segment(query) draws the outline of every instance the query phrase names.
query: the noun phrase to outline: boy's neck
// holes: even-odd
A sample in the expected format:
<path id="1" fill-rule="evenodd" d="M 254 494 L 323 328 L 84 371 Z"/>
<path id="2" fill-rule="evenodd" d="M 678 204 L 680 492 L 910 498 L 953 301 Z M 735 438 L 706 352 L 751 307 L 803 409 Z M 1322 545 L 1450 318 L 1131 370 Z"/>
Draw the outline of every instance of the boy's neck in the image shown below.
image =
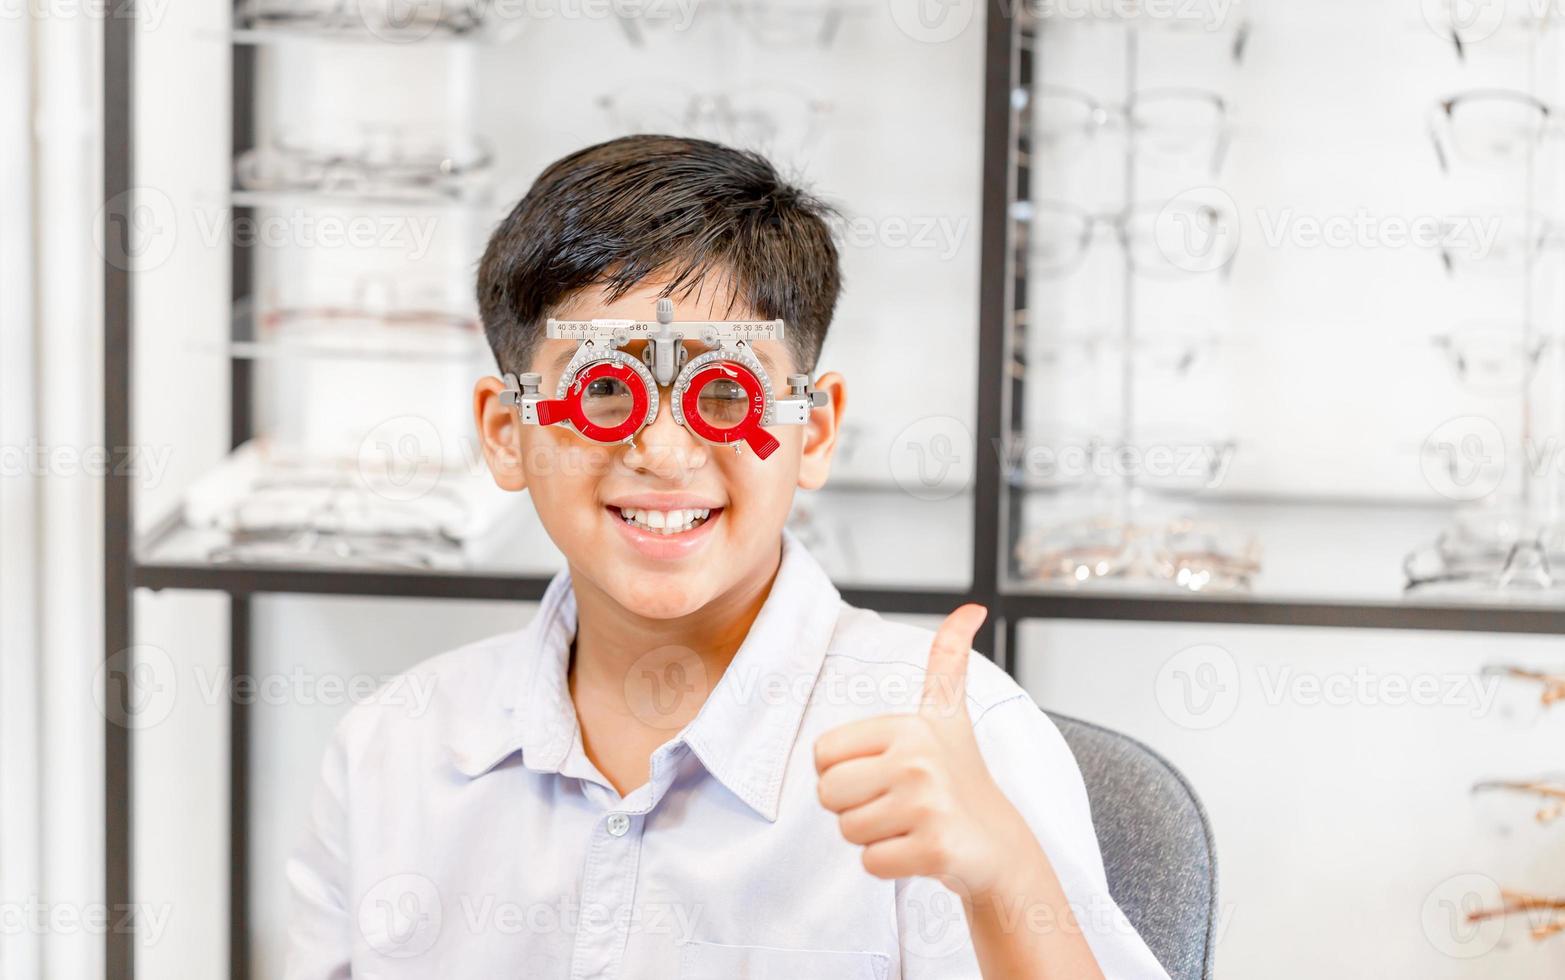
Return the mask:
<path id="1" fill-rule="evenodd" d="M 781 563 L 781 543 L 772 559 L 738 580 L 733 587 L 691 614 L 673 619 L 651 619 L 636 614 L 571 570 L 577 610 L 577 627 L 567 679 L 588 756 L 622 794 L 645 781 L 648 756 L 693 718 L 736 655 L 771 590 Z M 670 701 L 670 681 L 678 684 L 677 697 Z"/>

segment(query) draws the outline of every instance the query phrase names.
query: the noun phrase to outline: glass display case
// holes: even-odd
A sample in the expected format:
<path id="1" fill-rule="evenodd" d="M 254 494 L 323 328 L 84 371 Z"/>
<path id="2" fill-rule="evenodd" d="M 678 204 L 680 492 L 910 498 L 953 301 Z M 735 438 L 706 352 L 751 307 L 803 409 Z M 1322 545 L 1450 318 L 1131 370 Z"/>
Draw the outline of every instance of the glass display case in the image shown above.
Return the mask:
<path id="1" fill-rule="evenodd" d="M 942 614 L 970 599 L 992 610 L 975 646 L 1013 668 L 1019 621 L 1058 618 L 1565 633 L 1559 505 L 1562 367 L 1553 207 L 1560 191 L 1555 78 L 1540 58 L 1517 58 L 1542 28 L 1507 23 L 1480 49 L 1467 26 L 1397 4 L 1340 5 L 1329 19 L 1310 5 L 1115 5 L 1112 18 L 1069 4 L 872 4 L 835 0 L 470 4 L 258 0 L 225 9 L 106 20 L 105 398 L 108 444 L 178 446 L 167 477 L 148 485 L 121 474 L 106 483 L 106 668 L 132 683 L 137 590 L 203 590 L 228 597 L 228 668 L 248 671 L 256 594 L 535 600 L 563 560 L 525 503 L 489 482 L 471 432 L 470 385 L 493 367 L 473 306 L 473 270 L 488 233 L 546 163 L 589 143 L 646 129 L 700 135 L 759 149 L 841 209 L 835 230 L 847 285 L 819 366 L 846 374 L 852 398 L 829 489 L 800 494 L 791 521 L 851 602 L 892 613 Z M 229 972 L 249 975 L 249 708 L 229 704 Z M 107 840 L 109 901 L 130 901 L 133 705 L 108 711 Z M 110 976 L 134 975 L 130 939 L 106 937 Z M 1321 51 L 1355 71 L 1321 72 Z"/>
<path id="2" fill-rule="evenodd" d="M 1138 7 L 1115 19 L 1072 16 L 1050 6 L 1024 7 L 1013 36 L 1009 281 L 1003 406 L 1003 590 L 1035 612 L 1246 622 L 1557 631 L 1565 592 L 1558 572 L 1560 360 L 1554 348 L 1559 300 L 1546 272 L 1552 238 L 1542 214 L 1559 189 L 1544 100 L 1554 80 L 1537 28 L 1515 23 L 1479 50 L 1453 44 L 1439 4 L 1424 17 L 1387 3 L 1354 10 L 1354 40 L 1344 44 L 1341 19 L 1279 5 L 1192 6 L 1189 17 Z M 1325 79 L 1313 54 L 1330 49 L 1341 67 Z"/>

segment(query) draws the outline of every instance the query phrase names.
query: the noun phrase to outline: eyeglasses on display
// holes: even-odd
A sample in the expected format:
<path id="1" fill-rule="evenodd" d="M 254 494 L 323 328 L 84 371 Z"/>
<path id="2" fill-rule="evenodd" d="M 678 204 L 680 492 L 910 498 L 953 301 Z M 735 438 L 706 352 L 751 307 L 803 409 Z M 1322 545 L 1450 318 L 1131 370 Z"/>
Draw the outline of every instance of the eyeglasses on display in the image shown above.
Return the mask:
<path id="1" fill-rule="evenodd" d="M 1480 89 L 1459 94 L 1438 101 L 1431 111 L 1429 134 L 1442 171 L 1449 172 L 1458 159 L 1485 167 L 1508 165 L 1519 162 L 1538 149 L 1547 135 L 1558 135 L 1557 113 L 1543 101 L 1525 92 L 1503 89 Z"/>
<path id="2" fill-rule="evenodd" d="M 1164 524 L 1140 525 L 1108 516 L 1098 516 L 1043 528 L 1026 535 L 1016 544 L 1015 555 L 1021 575 L 1034 580 L 1074 586 L 1118 580 L 1132 584 L 1137 581 L 1168 585 L 1191 594 L 1249 591 L 1260 568 L 1260 544 L 1251 534 L 1181 518 Z"/>
<path id="3" fill-rule="evenodd" d="M 677 82 L 651 82 L 599 97 L 597 103 L 619 133 L 664 133 L 699 137 L 761 151 L 790 152 L 809 147 L 819 135 L 824 120 L 830 115 L 831 103 L 787 83 L 757 83 L 708 92 L 693 91 Z"/>
<path id="4" fill-rule="evenodd" d="M 1238 240 L 1238 216 L 1222 206 L 1199 200 L 1142 201 L 1117 212 L 1095 213 L 1069 203 L 1057 201 L 1019 202 L 1013 206 L 1013 216 L 1017 221 L 1018 246 L 1025 251 L 1029 272 L 1043 278 L 1061 277 L 1078 269 L 1100 231 L 1110 232 L 1124 251 L 1131 270 L 1151 278 L 1175 279 L 1216 271 L 1226 274 L 1232 264 Z"/>
<path id="5" fill-rule="evenodd" d="M 1525 212 L 1521 213 L 1453 216 L 1442 222 L 1439 250 L 1442 263 L 1449 276 L 1515 277 L 1526 274 L 1545 253 L 1565 246 L 1565 235 L 1556 223 L 1541 214 Z"/>
<path id="6" fill-rule="evenodd" d="M 443 0 L 439 3 L 401 3 L 396 0 L 242 0 L 235 12 L 235 27 L 241 30 L 275 30 L 326 36 L 358 36 L 389 41 L 415 41 L 438 36 L 456 39 L 472 38 L 491 28 L 489 3 L 482 0 Z"/>
<path id="7" fill-rule="evenodd" d="M 1032 155 L 1062 161 L 1074 159 L 1106 130 L 1119 129 L 1135 140 L 1136 148 L 1155 158 L 1167 160 L 1192 159 L 1214 174 L 1220 170 L 1229 145 L 1228 105 L 1220 95 L 1205 90 L 1174 88 L 1141 90 L 1126 104 L 1106 104 L 1081 91 L 1062 86 L 1040 85 L 1027 96 L 1032 117 L 1030 141 Z"/>
<path id="8" fill-rule="evenodd" d="M 351 136 L 330 144 L 282 134 L 270 143 L 244 152 L 235 163 L 235 178 L 240 189 L 261 192 L 302 192 L 415 201 L 424 199 L 469 200 L 479 197 L 493 160 L 491 152 L 480 143 L 459 147 L 440 146 L 433 140 L 416 136 L 402 127 L 361 127 Z"/>

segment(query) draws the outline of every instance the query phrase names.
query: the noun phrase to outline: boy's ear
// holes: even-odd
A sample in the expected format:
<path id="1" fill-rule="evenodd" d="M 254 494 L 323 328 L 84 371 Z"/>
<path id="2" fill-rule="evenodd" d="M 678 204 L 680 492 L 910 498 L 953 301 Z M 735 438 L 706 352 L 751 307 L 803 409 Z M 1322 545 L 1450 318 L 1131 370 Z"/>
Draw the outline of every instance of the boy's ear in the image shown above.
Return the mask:
<path id="1" fill-rule="evenodd" d="M 810 421 L 805 427 L 798 483 L 799 488 L 810 490 L 818 489 L 825 484 L 829 475 L 831 458 L 835 450 L 845 408 L 846 392 L 845 378 L 835 371 L 824 374 L 814 381 L 814 389 L 828 394 L 828 404 L 810 412 Z"/>
<path id="2" fill-rule="evenodd" d="M 526 488 L 525 473 L 522 464 L 521 425 L 514 407 L 503 404 L 500 397 L 505 388 L 504 382 L 493 376 L 480 379 L 474 388 L 474 404 L 475 420 L 483 454 L 494 481 L 503 490 L 520 491 Z"/>

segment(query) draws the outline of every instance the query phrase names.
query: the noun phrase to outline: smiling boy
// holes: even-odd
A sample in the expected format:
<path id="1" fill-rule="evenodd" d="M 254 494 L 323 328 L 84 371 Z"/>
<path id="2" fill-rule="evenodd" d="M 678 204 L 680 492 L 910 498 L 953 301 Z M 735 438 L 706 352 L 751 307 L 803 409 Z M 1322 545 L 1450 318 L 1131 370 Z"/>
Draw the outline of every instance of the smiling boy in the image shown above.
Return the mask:
<path id="1" fill-rule="evenodd" d="M 1080 772 L 1058 730 L 1009 677 L 969 649 L 985 610 L 965 604 L 932 633 L 848 605 L 786 523 L 795 490 L 825 485 L 847 403 L 844 378 L 815 368 L 841 283 L 825 205 L 782 180 L 763 158 L 704 141 L 638 135 L 587 148 L 550 165 L 491 237 L 477 283 L 486 332 L 502 372 L 538 378 L 480 380 L 473 402 L 486 462 L 501 488 L 528 492 L 544 528 L 566 557 L 527 629 L 454 650 L 413 669 L 437 685 L 427 712 L 367 703 L 344 718 L 327 752 L 307 842 L 287 867 L 294 903 L 288 975 L 298 980 L 349 977 L 881 980 L 900 978 L 1166 977 L 1109 895 Z M 717 359 L 721 374 L 682 397 L 662 385 L 696 370 L 709 345 L 691 337 L 651 385 L 642 334 L 581 353 L 578 339 L 547 336 L 546 321 L 652 323 L 661 299 L 672 300 L 679 321 L 783 321 L 783 336 L 748 340 Z M 734 445 L 700 418 L 748 416 L 769 423 Z M 786 425 L 780 399 L 804 391 Z"/>

